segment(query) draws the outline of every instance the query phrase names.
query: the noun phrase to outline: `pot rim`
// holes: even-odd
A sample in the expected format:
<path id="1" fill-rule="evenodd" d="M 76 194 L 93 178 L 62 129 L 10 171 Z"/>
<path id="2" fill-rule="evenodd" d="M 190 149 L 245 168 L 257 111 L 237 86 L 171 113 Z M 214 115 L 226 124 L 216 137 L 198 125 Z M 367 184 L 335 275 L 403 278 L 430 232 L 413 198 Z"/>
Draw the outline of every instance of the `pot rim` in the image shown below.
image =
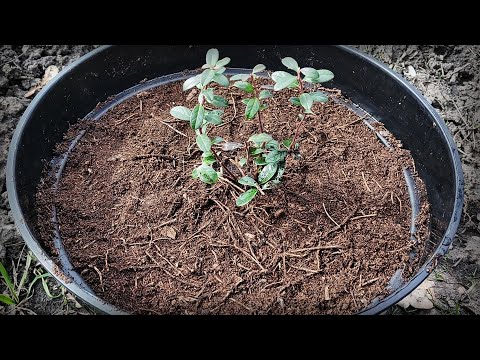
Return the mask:
<path id="1" fill-rule="evenodd" d="M 455 200 L 453 206 L 453 212 L 443 238 L 432 255 L 409 281 L 383 299 L 365 309 L 361 310 L 358 314 L 364 314 L 369 315 L 381 313 L 405 297 L 427 278 L 439 257 L 443 256 L 447 251 L 453 240 L 461 219 L 464 194 L 464 181 L 461 163 L 456 145 L 448 128 L 441 117 L 421 93 L 411 84 L 399 74 L 371 56 L 349 46 L 341 45 L 335 45 L 340 49 L 363 59 L 391 77 L 409 92 L 427 111 L 447 142 L 449 154 L 453 164 L 455 179 Z M 6 170 L 6 184 L 9 203 L 15 224 L 22 237 L 30 250 L 50 274 L 65 287 L 88 304 L 107 314 L 129 314 L 82 288 L 73 281 L 67 281 L 58 267 L 38 242 L 27 225 L 24 218 L 17 193 L 15 170 L 16 159 L 18 144 L 23 134 L 26 125 L 31 115 L 35 109 L 43 100 L 44 95 L 62 79 L 69 75 L 71 71 L 84 62 L 113 46 L 111 45 L 104 45 L 84 55 L 66 67 L 48 84 L 36 95 L 21 117 L 16 127 L 9 147 Z"/>

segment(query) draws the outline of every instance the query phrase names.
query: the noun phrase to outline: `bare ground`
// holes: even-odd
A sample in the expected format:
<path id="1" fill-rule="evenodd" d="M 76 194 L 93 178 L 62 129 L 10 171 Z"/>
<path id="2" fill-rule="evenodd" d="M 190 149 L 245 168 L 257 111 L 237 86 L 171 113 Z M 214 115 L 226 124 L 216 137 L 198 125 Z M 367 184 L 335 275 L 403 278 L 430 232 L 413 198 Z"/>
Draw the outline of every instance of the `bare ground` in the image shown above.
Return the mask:
<path id="1" fill-rule="evenodd" d="M 392 314 L 480 314 L 480 92 L 480 46 L 421 45 L 362 45 L 357 47 L 382 61 L 401 74 L 421 91 L 445 120 L 453 135 L 461 154 L 465 180 L 465 203 L 461 225 L 451 249 L 428 279 L 411 296 L 386 312 Z M 17 122 L 42 83 L 42 78 L 48 79 L 48 74 L 52 75 L 82 55 L 96 47 L 91 45 L 38 45 L 11 46 L 5 45 L 0 48 L 0 259 L 11 275 L 14 285 L 18 286 L 25 268 L 28 253 L 21 238 L 15 229 L 8 204 L 5 182 L 5 168 L 9 142 Z M 72 314 L 86 314 L 94 312 L 79 302 L 56 282 L 47 278 L 45 284 L 49 294 L 40 280 L 32 286 L 33 291 L 27 297 L 27 288 L 36 276 L 46 272 L 34 259 L 26 272 L 26 284 L 20 292 L 21 306 L 0 306 L 0 313 Z M 4 283 L 0 281 L 0 294 L 9 294 Z"/>

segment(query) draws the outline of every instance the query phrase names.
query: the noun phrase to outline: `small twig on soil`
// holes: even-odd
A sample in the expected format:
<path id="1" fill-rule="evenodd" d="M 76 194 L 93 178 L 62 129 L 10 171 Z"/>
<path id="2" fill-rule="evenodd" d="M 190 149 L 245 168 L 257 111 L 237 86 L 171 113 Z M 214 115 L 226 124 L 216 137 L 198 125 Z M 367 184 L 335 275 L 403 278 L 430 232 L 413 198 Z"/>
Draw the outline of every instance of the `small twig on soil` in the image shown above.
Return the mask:
<path id="1" fill-rule="evenodd" d="M 364 183 L 366 187 L 369 192 L 373 192 L 372 191 L 369 187 L 366 180 L 364 173 L 365 172 L 362 172 L 362 176 Z"/>
<path id="2" fill-rule="evenodd" d="M 329 214 L 326 209 L 325 205 L 322 201 L 322 205 L 325 212 L 328 218 L 338 227 L 340 226 Z"/>
<path id="3" fill-rule="evenodd" d="M 219 177 L 219 181 L 220 180 L 230 185 L 242 193 L 245 191 L 239 187 L 229 180 L 223 177 Z"/>
<path id="4" fill-rule="evenodd" d="M 363 218 L 365 218 L 377 216 L 377 213 L 374 213 L 370 214 L 364 215 L 353 217 L 352 216 L 351 221 L 356 220 Z"/>
<path id="5" fill-rule="evenodd" d="M 156 226 L 155 229 L 161 228 L 162 227 L 166 225 L 168 225 L 178 220 L 175 218 L 173 219 L 172 219 L 162 223 L 161 224 Z"/>
<path id="6" fill-rule="evenodd" d="M 180 131 L 175 128 L 167 123 L 163 121 L 160 121 L 160 123 L 161 123 L 168 127 L 177 133 L 185 137 L 189 137 L 187 135 Z"/>
<path id="7" fill-rule="evenodd" d="M 115 123 L 115 126 L 117 126 L 127 121 L 134 116 L 138 114 L 134 113 L 121 120 Z"/>
<path id="8" fill-rule="evenodd" d="M 175 158 L 171 156 L 160 154 L 142 154 L 140 155 L 136 155 L 131 158 L 132 161 L 137 160 L 139 160 L 151 158 L 159 158 L 164 160 L 168 160 L 170 161 L 175 160 Z"/>
<path id="9" fill-rule="evenodd" d="M 232 94 L 230 94 L 231 96 L 233 107 L 234 109 L 234 113 L 232 117 L 229 121 L 223 123 L 217 126 L 219 128 L 231 123 L 232 122 L 236 119 L 237 115 L 237 110 L 234 99 Z"/>
<path id="10" fill-rule="evenodd" d="M 370 280 L 363 283 L 361 283 L 360 287 L 366 286 L 372 284 L 378 280 L 379 278 L 380 280 L 380 277 L 376 277 L 376 278 Z"/>
<path id="11" fill-rule="evenodd" d="M 363 120 L 368 116 L 366 115 L 362 116 L 362 117 L 355 120 L 345 125 L 339 126 L 335 128 L 339 129 L 342 129 L 354 124 Z"/>
<path id="12" fill-rule="evenodd" d="M 103 279 L 102 274 L 99 269 L 95 266 L 92 266 L 92 267 L 96 272 L 98 274 L 101 288 L 104 293 L 105 291 L 103 283 Z"/>
<path id="13" fill-rule="evenodd" d="M 191 240 L 194 237 L 200 233 L 206 228 L 209 226 L 212 221 L 212 220 L 210 221 L 199 229 L 186 240 L 187 241 Z"/>
<path id="14" fill-rule="evenodd" d="M 315 246 L 317 247 L 301 248 L 297 249 L 289 250 L 290 253 L 294 253 L 306 251 L 320 250 L 329 249 L 341 249 L 345 248 L 344 246 L 335 244 L 331 244 L 333 245 Z"/>

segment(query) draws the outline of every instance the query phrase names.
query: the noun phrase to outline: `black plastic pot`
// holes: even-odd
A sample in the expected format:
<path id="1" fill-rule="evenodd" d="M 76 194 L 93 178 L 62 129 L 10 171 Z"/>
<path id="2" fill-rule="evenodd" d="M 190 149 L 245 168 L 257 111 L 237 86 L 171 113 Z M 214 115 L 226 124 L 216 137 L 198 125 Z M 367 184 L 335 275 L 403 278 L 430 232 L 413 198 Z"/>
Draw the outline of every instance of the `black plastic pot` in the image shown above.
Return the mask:
<path id="1" fill-rule="evenodd" d="M 463 175 L 456 146 L 444 122 L 422 95 L 399 75 L 372 58 L 352 48 L 340 46 L 215 46 L 224 54 L 232 58 L 231 67 L 251 68 L 258 63 L 263 63 L 270 69 L 281 69 L 280 57 L 291 56 L 312 67 L 331 69 L 336 75 L 330 86 L 341 89 L 343 94 L 384 124 L 410 150 L 415 161 L 417 170 L 427 187 L 428 198 L 431 204 L 431 242 L 435 244 L 431 255 L 413 278 L 384 299 L 363 310 L 361 314 L 375 314 L 383 311 L 406 296 L 424 280 L 435 266 L 438 258 L 445 254 L 454 237 L 460 220 L 463 201 Z M 28 246 L 43 265 L 54 277 L 75 294 L 102 312 L 115 314 L 123 312 L 99 298 L 85 288 L 78 279 L 71 278 L 67 281 L 44 250 L 35 230 L 35 211 L 34 194 L 40 179 L 45 160 L 51 160 L 53 146 L 61 140 L 69 125 L 88 114 L 99 103 L 138 84 L 142 81 L 197 68 L 210 46 L 104 46 L 86 55 L 64 70 L 36 96 L 21 118 L 10 146 L 7 167 L 7 185 L 9 200 L 16 225 Z"/>

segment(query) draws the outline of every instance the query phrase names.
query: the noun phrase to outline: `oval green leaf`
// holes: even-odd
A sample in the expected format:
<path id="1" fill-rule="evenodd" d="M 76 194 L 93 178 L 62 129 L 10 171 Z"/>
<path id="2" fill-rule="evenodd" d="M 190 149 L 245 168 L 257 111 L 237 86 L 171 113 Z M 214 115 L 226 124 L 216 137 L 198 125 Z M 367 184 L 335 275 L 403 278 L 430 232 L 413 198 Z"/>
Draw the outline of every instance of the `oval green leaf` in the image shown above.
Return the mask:
<path id="1" fill-rule="evenodd" d="M 323 69 L 319 69 L 321 70 L 317 70 L 318 74 L 319 74 L 318 81 L 319 82 L 321 83 L 330 81 L 331 80 L 334 78 L 334 73 L 329 70 Z"/>
<path id="2" fill-rule="evenodd" d="M 288 87 L 292 85 L 297 81 L 297 77 L 293 75 L 283 71 L 279 71 L 272 73 L 272 80 L 274 80 L 275 81 L 274 90 L 277 91 L 281 90 Z"/>
<path id="3" fill-rule="evenodd" d="M 325 93 L 319 91 L 310 93 L 310 94 L 314 102 L 319 102 L 324 103 L 328 101 L 328 97 Z"/>
<path id="4" fill-rule="evenodd" d="M 291 97 L 289 100 L 291 103 L 297 106 L 301 106 L 301 105 L 300 101 L 298 97 Z"/>
<path id="5" fill-rule="evenodd" d="M 202 163 L 206 165 L 211 165 L 216 162 L 215 156 L 210 152 L 204 152 L 202 155 Z"/>
<path id="6" fill-rule="evenodd" d="M 254 73 L 256 73 L 264 71 L 266 69 L 265 65 L 262 64 L 258 64 L 253 68 L 252 73 L 256 74 Z"/>
<path id="7" fill-rule="evenodd" d="M 258 177 L 259 184 L 263 184 L 267 182 L 274 176 L 276 172 L 278 167 L 277 163 L 269 163 L 263 168 Z"/>
<path id="8" fill-rule="evenodd" d="M 205 119 L 208 123 L 210 123 L 214 125 L 218 125 L 222 124 L 222 120 L 220 116 L 221 114 L 220 112 L 220 114 L 216 111 L 212 111 L 206 114 Z"/>
<path id="9" fill-rule="evenodd" d="M 258 98 L 250 98 L 246 106 L 245 115 L 247 119 L 253 119 L 256 115 L 259 110 L 260 106 L 260 102 L 259 102 Z"/>
<path id="10" fill-rule="evenodd" d="M 205 114 L 205 110 L 203 106 L 198 104 L 197 104 L 193 110 L 191 114 L 190 121 L 191 128 L 195 130 L 199 129 L 202 126 Z"/>
<path id="11" fill-rule="evenodd" d="M 201 75 L 201 79 L 200 83 L 202 87 L 204 87 L 210 83 L 213 79 L 215 75 L 216 75 L 214 70 L 208 69 L 206 71 L 205 69 Z"/>
<path id="12" fill-rule="evenodd" d="M 194 87 L 201 82 L 201 76 L 200 74 L 186 80 L 183 85 L 183 91 L 186 91 Z"/>
<path id="13" fill-rule="evenodd" d="M 305 67 L 300 70 L 302 74 L 303 74 L 307 77 L 312 78 L 317 78 L 319 75 L 316 69 L 309 67 Z"/>
<path id="14" fill-rule="evenodd" d="M 277 163 L 284 160 L 286 156 L 286 151 L 282 151 L 272 150 L 265 158 L 265 162 L 270 164 Z"/>
<path id="15" fill-rule="evenodd" d="M 233 85 L 238 88 L 248 93 L 252 93 L 254 92 L 254 88 L 253 87 L 250 83 L 243 81 L 238 81 L 233 84 Z"/>
<path id="16" fill-rule="evenodd" d="M 214 65 L 218 62 L 219 56 L 219 52 L 216 48 L 212 48 L 207 51 L 206 58 L 206 63 L 211 66 L 216 66 Z"/>
<path id="17" fill-rule="evenodd" d="M 297 72 L 300 69 L 296 60 L 290 57 L 286 57 L 281 60 L 281 61 L 283 65 L 292 70 Z"/>
<path id="18" fill-rule="evenodd" d="M 265 100 L 263 99 L 271 98 L 273 95 L 270 91 L 266 90 L 262 90 L 259 95 L 259 100 Z"/>
<path id="19" fill-rule="evenodd" d="M 239 196 L 236 201 L 236 205 L 240 207 L 245 205 L 249 203 L 256 195 L 258 191 L 258 189 L 256 188 L 252 188 L 250 189 Z"/>
<path id="20" fill-rule="evenodd" d="M 214 95 L 213 99 L 211 102 L 211 104 L 217 107 L 227 107 L 228 105 L 228 100 L 227 100 L 221 96 L 217 95 Z"/>
<path id="21" fill-rule="evenodd" d="M 247 159 L 245 158 L 241 158 L 239 161 L 239 165 L 242 167 L 246 165 L 247 161 Z"/>
<path id="22" fill-rule="evenodd" d="M 192 111 L 189 109 L 183 106 L 175 106 L 170 110 L 170 114 L 174 117 L 181 120 L 189 121 L 191 116 Z"/>
<path id="23" fill-rule="evenodd" d="M 265 133 L 261 133 L 259 134 L 255 134 L 251 136 L 248 140 L 249 141 L 258 144 L 271 141 L 272 139 L 271 135 Z"/>
<path id="24" fill-rule="evenodd" d="M 249 186 L 255 187 L 257 183 L 256 182 L 254 179 L 248 176 L 244 176 L 238 180 L 238 183 Z"/>
<path id="25" fill-rule="evenodd" d="M 206 152 L 210 152 L 211 148 L 211 141 L 209 137 L 205 134 L 201 134 L 196 136 L 196 142 L 200 150 L 205 153 Z"/>
<path id="26" fill-rule="evenodd" d="M 313 104 L 313 100 L 309 93 L 304 93 L 300 95 L 299 100 L 303 108 L 304 106 L 305 110 L 310 111 Z"/>
<path id="27" fill-rule="evenodd" d="M 227 77 L 225 75 L 216 73 L 212 80 L 221 86 L 226 87 L 229 85 L 229 81 Z"/>
<path id="28" fill-rule="evenodd" d="M 199 179 L 203 182 L 207 183 L 208 184 L 213 184 L 217 182 L 218 180 L 218 173 L 210 166 L 203 164 L 201 166 L 197 168 L 198 170 Z"/>
<path id="29" fill-rule="evenodd" d="M 215 69 L 218 69 L 225 66 L 230 63 L 231 59 L 228 57 L 226 57 L 218 61 L 215 65 Z"/>

